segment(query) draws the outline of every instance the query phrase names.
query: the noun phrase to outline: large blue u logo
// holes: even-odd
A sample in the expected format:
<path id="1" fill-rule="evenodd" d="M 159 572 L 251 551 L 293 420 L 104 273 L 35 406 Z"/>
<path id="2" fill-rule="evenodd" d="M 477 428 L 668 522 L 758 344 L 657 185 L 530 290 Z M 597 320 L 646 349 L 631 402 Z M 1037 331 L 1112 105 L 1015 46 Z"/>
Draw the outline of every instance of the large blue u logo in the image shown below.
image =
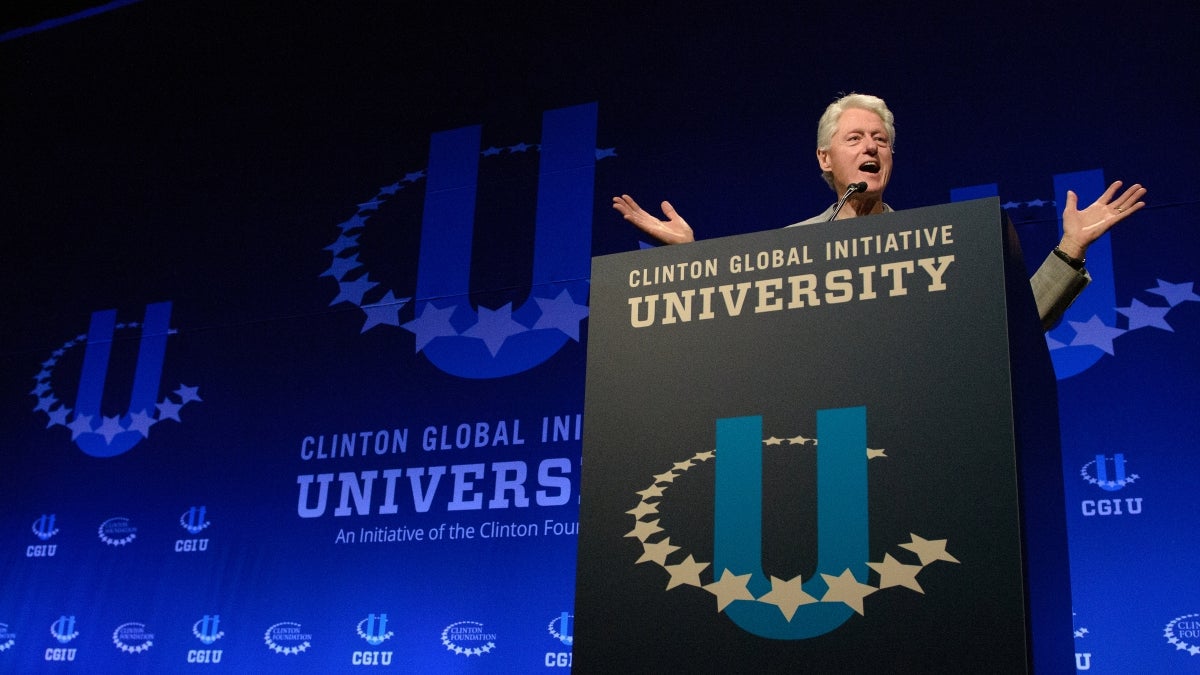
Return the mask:
<path id="1" fill-rule="evenodd" d="M 838 576 L 848 568 L 860 583 L 867 583 L 868 519 L 866 464 L 866 408 L 856 407 L 817 411 L 818 448 L 817 453 L 817 572 Z M 726 569 L 736 574 L 753 574 L 747 588 L 758 598 L 772 588 L 761 563 L 763 506 L 762 419 L 756 416 L 717 420 L 716 482 L 713 571 L 716 578 Z M 854 612 L 844 603 L 815 603 L 801 606 L 789 622 L 773 604 L 734 601 L 724 611 L 736 625 L 753 634 L 771 639 L 800 639 L 822 635 L 842 625 Z M 818 573 L 803 584 L 803 591 L 820 598 L 827 588 Z"/>
<path id="2" fill-rule="evenodd" d="M 453 309 L 457 321 L 474 324 L 455 335 L 441 334 L 420 348 L 431 362 L 446 373 L 468 378 L 498 378 L 522 372 L 548 360 L 572 337 L 577 338 L 578 323 L 585 310 L 590 266 L 597 108 L 595 103 L 544 112 L 541 145 L 531 294 L 519 308 L 474 309 L 468 298 L 481 132 L 479 125 L 433 134 L 431 142 L 416 289 L 416 315 Z"/>
<path id="3" fill-rule="evenodd" d="M 171 302 L 160 302 L 146 307 L 129 405 L 122 417 L 126 429 L 130 414 L 155 412 L 165 354 L 171 311 Z M 91 320 L 75 404 L 75 418 L 90 418 L 97 421 L 102 420 L 101 405 L 113 342 L 117 310 L 107 310 L 93 313 Z M 128 451 L 144 438 L 143 434 L 133 430 L 124 430 L 107 437 L 99 433 L 82 433 L 75 438 L 76 445 L 85 453 L 95 457 L 112 457 Z"/>
<path id="4" fill-rule="evenodd" d="M 1110 237 L 1102 237 L 1089 247 L 1087 253 L 1087 267 L 1091 272 L 1092 280 L 1087 289 L 1071 306 L 1064 315 L 1063 320 L 1047 335 L 1061 346 L 1050 352 L 1057 379 L 1063 380 L 1085 371 L 1100 360 L 1104 352 L 1094 346 L 1072 347 L 1075 330 L 1071 325 L 1071 321 L 1086 322 L 1092 317 L 1097 317 L 1106 325 L 1114 325 L 1116 318 L 1116 301 L 1113 250 Z M 1106 187 L 1102 169 L 1091 170 L 1053 175 L 1055 206 L 1058 212 L 1059 234 L 1062 226 L 1061 210 L 1066 201 L 1066 192 L 1071 189 L 1078 195 L 1080 208 L 1090 203 L 1103 193 Z M 993 183 L 955 189 L 951 191 L 951 201 L 955 202 L 998 195 L 998 185 Z M 1040 251 L 1035 258 L 1040 259 Z"/>

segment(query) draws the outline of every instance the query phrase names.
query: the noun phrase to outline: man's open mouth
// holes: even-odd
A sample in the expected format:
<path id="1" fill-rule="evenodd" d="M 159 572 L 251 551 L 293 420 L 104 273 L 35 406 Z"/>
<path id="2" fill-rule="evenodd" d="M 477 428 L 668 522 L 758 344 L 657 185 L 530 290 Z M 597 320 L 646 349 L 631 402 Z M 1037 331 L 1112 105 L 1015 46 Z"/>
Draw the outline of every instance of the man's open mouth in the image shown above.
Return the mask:
<path id="1" fill-rule="evenodd" d="M 868 161 L 860 165 L 859 170 L 865 172 L 874 174 L 880 172 L 880 167 L 878 163 L 873 161 Z"/>

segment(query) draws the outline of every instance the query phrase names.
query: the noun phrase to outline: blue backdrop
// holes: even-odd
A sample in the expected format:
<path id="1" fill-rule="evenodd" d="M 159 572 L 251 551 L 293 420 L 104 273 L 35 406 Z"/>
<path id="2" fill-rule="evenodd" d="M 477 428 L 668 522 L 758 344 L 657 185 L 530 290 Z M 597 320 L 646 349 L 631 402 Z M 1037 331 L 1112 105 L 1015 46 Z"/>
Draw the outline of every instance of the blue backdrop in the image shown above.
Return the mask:
<path id="1" fill-rule="evenodd" d="M 1106 674 L 1200 670 L 1200 602 L 1193 517 L 1199 364 L 1197 183 L 1187 178 L 1200 146 L 1189 116 L 1200 102 L 1185 74 L 1196 61 L 1194 2 L 1119 13 L 1026 3 L 930 9 L 801 5 L 750 10 L 712 3 L 539 3 L 487 8 L 246 2 L 234 7 L 148 0 L 10 18 L 0 32 L 0 209 L 5 225 L 0 363 L 5 466 L 0 473 L 0 672 L 332 671 L 381 666 L 406 672 L 537 672 L 570 666 L 590 256 L 638 248 L 639 235 L 608 206 L 623 191 L 650 205 L 669 198 L 704 238 L 780 226 L 814 215 L 833 200 L 813 158 L 816 117 L 840 91 L 880 94 L 897 114 L 896 171 L 887 199 L 898 210 L 996 193 L 1018 228 L 1031 268 L 1054 243 L 1066 188 L 1090 201 L 1114 178 L 1148 185 L 1148 206 L 1088 252 L 1095 281 L 1048 340 L 1059 376 L 1078 669 Z M 989 629 L 985 615 L 957 639 Z"/>

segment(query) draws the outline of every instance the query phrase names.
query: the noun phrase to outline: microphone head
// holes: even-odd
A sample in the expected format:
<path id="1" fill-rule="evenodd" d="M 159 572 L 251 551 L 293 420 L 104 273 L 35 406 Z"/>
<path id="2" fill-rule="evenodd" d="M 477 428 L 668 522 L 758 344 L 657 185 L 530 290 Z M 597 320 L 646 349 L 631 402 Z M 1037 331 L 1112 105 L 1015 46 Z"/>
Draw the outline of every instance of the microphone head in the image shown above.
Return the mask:
<path id="1" fill-rule="evenodd" d="M 851 183 L 848 187 L 857 192 L 865 192 L 868 186 L 866 182 L 858 182 L 856 183 Z"/>

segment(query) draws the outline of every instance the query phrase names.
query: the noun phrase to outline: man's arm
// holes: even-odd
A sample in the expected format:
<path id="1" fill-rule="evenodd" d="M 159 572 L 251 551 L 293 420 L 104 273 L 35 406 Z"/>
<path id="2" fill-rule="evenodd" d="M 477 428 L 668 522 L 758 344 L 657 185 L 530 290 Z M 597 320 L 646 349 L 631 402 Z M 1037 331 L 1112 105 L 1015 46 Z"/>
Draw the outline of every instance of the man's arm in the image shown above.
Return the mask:
<path id="1" fill-rule="evenodd" d="M 1142 199 L 1147 190 L 1138 184 L 1131 185 L 1119 197 L 1114 197 L 1122 182 L 1115 180 L 1097 200 L 1083 210 L 1077 208 L 1077 195 L 1072 191 L 1067 191 L 1067 203 L 1063 212 L 1063 235 L 1058 246 L 1046 259 L 1030 280 L 1043 328 L 1048 330 L 1058 323 L 1067 309 L 1092 279 L 1083 267 L 1088 246 L 1119 222 L 1144 206 Z"/>

